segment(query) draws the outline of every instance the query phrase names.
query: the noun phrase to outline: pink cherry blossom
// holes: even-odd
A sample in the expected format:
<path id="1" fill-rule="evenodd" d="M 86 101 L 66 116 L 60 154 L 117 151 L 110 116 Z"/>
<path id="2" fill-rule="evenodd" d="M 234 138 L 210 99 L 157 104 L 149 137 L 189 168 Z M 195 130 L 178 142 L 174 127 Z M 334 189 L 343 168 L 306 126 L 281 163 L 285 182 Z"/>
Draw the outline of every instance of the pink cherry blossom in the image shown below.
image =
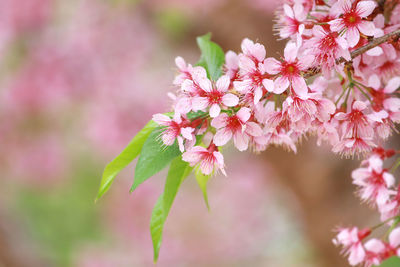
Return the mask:
<path id="1" fill-rule="evenodd" d="M 389 235 L 389 242 L 384 242 L 375 238 L 372 239 L 365 243 L 366 255 L 365 264 L 369 267 L 373 265 L 378 265 L 382 263 L 382 261 L 396 255 L 400 257 L 400 227 L 393 229 Z"/>
<path id="2" fill-rule="evenodd" d="M 325 76 L 330 76 L 330 71 L 333 67 L 337 68 L 336 59 L 342 57 L 347 60 L 351 60 L 350 54 L 348 49 L 348 45 L 346 40 L 336 32 L 327 31 L 319 25 L 313 26 L 313 37 L 305 42 L 305 45 L 310 53 L 315 56 L 315 64 L 322 66 L 322 71 Z"/>
<path id="3" fill-rule="evenodd" d="M 374 36 L 375 28 L 373 22 L 362 20 L 372 13 L 376 6 L 375 1 L 363 1 L 357 2 L 355 8 L 350 0 L 340 0 L 334 4 L 331 9 L 331 13 L 337 16 L 341 15 L 341 17 L 329 22 L 331 30 L 336 32 L 340 32 L 346 29 L 345 35 L 350 47 L 353 47 L 357 45 L 360 39 L 360 32 L 365 35 L 370 36 Z"/>
<path id="4" fill-rule="evenodd" d="M 289 42 L 286 46 L 284 52 L 284 60 L 280 62 L 273 58 L 267 58 L 264 62 L 264 67 L 267 73 L 273 75 L 277 75 L 274 81 L 274 87 L 270 87 L 269 91 L 279 94 L 283 93 L 289 86 L 293 89 L 294 93 L 302 97 L 306 96 L 308 92 L 308 88 L 306 83 L 304 79 L 301 74 L 301 71 L 305 71 L 311 64 L 313 57 L 311 56 L 305 56 L 298 59 L 298 48 L 295 43 Z"/>
<path id="5" fill-rule="evenodd" d="M 374 156 L 368 159 L 369 166 L 366 168 L 358 168 L 352 172 L 353 183 L 359 187 L 359 193 L 362 200 L 372 202 L 381 205 L 387 202 L 394 191 L 390 189 L 394 184 L 395 180 L 392 174 L 383 169 L 383 161 L 378 157 Z"/>
<path id="6" fill-rule="evenodd" d="M 262 134 L 262 130 L 258 124 L 252 121 L 249 121 L 251 115 L 249 108 L 241 108 L 236 114 L 230 116 L 225 113 L 220 114 L 220 115 L 212 120 L 211 125 L 212 126 L 218 129 L 214 137 L 213 141 L 215 145 L 220 146 L 224 145 L 233 137 L 235 146 L 239 151 L 243 151 L 247 149 L 249 144 L 250 136 L 259 136 Z"/>
<path id="7" fill-rule="evenodd" d="M 335 239 L 333 239 L 333 243 L 338 246 L 341 245 L 343 248 L 343 252 L 346 256 L 348 253 L 348 260 L 350 265 L 354 266 L 361 263 L 365 259 L 366 253 L 362 243 L 362 240 L 370 234 L 371 230 L 367 229 L 359 230 L 356 226 L 351 228 L 345 228 L 341 229 Z"/>
<path id="8" fill-rule="evenodd" d="M 200 169 L 203 174 L 208 175 L 212 174 L 214 170 L 220 170 L 225 176 L 226 174 L 224 167 L 224 161 L 223 156 L 217 149 L 215 145 L 211 145 L 208 149 L 199 146 L 195 146 L 182 154 L 182 159 L 187 162 L 189 162 L 192 167 L 198 164 Z"/>
<path id="9" fill-rule="evenodd" d="M 164 126 L 162 133 L 162 140 L 165 145 L 169 146 L 173 145 L 176 139 L 177 139 L 179 147 L 182 152 L 184 151 L 184 139 L 191 141 L 195 141 L 195 137 L 193 135 L 194 128 L 190 127 L 190 123 L 187 119 L 183 118 L 177 113 L 176 113 L 173 119 L 163 114 L 157 114 L 153 115 L 153 120 L 160 125 Z"/>
<path id="10" fill-rule="evenodd" d="M 304 21 L 307 17 L 307 13 L 302 4 L 297 1 L 292 7 L 287 4 L 283 4 L 283 12 L 279 19 L 277 27 L 279 34 L 281 38 L 287 38 L 300 37 L 303 33 L 305 29 Z"/>
<path id="11" fill-rule="evenodd" d="M 192 101 L 192 107 L 194 111 L 200 110 L 204 110 L 208 107 L 211 107 L 209 112 L 211 117 L 214 118 L 220 114 L 221 109 L 221 105 L 228 107 L 232 107 L 237 105 L 240 99 L 235 95 L 231 93 L 227 93 L 230 83 L 230 79 L 228 75 L 223 75 L 216 81 L 215 85 L 209 80 L 205 78 L 200 82 L 200 88 L 202 91 L 199 96 L 194 97 Z"/>
<path id="12" fill-rule="evenodd" d="M 270 92 L 273 91 L 273 82 L 270 77 L 266 72 L 263 64 L 261 63 L 264 61 L 266 53 L 264 46 L 258 43 L 255 43 L 248 39 L 244 39 L 242 43 L 242 48 L 243 54 L 239 55 L 239 79 L 234 82 L 234 87 L 237 91 L 249 95 L 245 98 L 250 98 L 254 105 L 258 103 L 263 95 L 265 90 Z"/>

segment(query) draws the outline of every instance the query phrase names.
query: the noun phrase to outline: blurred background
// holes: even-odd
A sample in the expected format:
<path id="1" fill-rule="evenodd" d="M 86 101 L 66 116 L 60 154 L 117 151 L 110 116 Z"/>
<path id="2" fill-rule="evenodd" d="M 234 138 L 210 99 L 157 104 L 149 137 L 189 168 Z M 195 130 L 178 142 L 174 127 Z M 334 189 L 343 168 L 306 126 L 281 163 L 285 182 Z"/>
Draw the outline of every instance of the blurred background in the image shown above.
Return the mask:
<path id="1" fill-rule="evenodd" d="M 241 39 L 248 37 L 265 45 L 269 56 L 281 54 L 283 42 L 277 42 L 272 30 L 275 9 L 279 1 L 261 0 L 0 0 L 0 266 L 80 266 L 84 267 L 133 266 L 152 266 L 152 245 L 148 226 L 152 208 L 163 187 L 165 172 L 149 180 L 132 194 L 128 193 L 133 177 L 134 164 L 119 175 L 110 191 L 95 205 L 94 201 L 104 166 L 119 153 L 135 134 L 155 113 L 168 111 L 170 104 L 166 94 L 173 90 L 172 81 L 176 72 L 174 59 L 178 54 L 193 64 L 200 57 L 194 37 L 213 32 L 213 40 L 227 50 L 239 51 Z M 260 155 L 237 152 L 233 149 L 225 153 L 228 177 L 213 176 L 209 184 L 210 213 L 208 212 L 194 178 L 187 179 L 181 188 L 166 224 L 158 266 L 237 266 L 334 267 L 347 265 L 331 242 L 335 226 L 355 224 L 366 226 L 375 224 L 378 220 L 366 206 L 362 206 L 354 195 L 350 177 L 351 170 L 358 165 L 357 161 L 343 160 L 331 153 L 328 147 L 317 147 L 312 138 L 300 146 L 298 156 L 273 147 Z"/>

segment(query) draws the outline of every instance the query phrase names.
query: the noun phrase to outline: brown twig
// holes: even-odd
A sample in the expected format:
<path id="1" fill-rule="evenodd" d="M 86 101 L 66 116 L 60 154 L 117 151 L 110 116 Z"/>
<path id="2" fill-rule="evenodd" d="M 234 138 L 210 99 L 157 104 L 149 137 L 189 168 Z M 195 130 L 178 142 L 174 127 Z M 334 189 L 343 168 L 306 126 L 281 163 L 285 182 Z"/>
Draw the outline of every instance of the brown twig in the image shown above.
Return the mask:
<path id="1" fill-rule="evenodd" d="M 369 43 L 359 48 L 358 48 L 350 53 L 352 59 L 353 59 L 371 49 L 379 45 L 388 41 L 392 38 L 400 38 L 400 29 L 397 30 L 380 37 L 372 39 Z M 303 77 L 305 78 L 309 78 L 320 73 L 322 68 L 316 67 L 312 68 L 311 68 L 304 72 Z M 336 65 L 342 63 L 347 61 L 342 57 L 336 60 Z"/>

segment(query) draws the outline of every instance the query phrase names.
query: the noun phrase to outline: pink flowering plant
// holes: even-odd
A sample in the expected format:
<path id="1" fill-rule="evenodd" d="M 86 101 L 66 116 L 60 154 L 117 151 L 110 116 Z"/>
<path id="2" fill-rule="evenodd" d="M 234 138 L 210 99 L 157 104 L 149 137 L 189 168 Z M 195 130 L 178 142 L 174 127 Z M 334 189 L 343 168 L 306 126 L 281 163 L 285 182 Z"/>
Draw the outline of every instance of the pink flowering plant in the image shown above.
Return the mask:
<path id="1" fill-rule="evenodd" d="M 399 150 L 384 148 L 384 143 L 393 133 L 397 134 L 396 126 L 400 121 L 400 26 L 396 19 L 400 14 L 396 1 L 344 0 L 286 0 L 277 13 L 276 29 L 281 38 L 287 40 L 281 59 L 268 57 L 265 46 L 244 38 L 239 54 L 232 51 L 225 52 L 206 35 L 196 39 L 202 53 L 199 62 L 193 66 L 180 57 L 176 58 L 178 73 L 173 83 L 177 90 L 170 94 L 172 101 L 171 113 L 155 114 L 152 119 L 132 140 L 125 150 L 106 167 L 97 198 L 101 197 L 109 188 L 118 173 L 138 156 L 132 190 L 169 165 L 164 191 L 155 205 L 150 223 L 151 234 L 154 247 L 154 260 L 158 258 L 164 223 L 182 181 L 193 171 L 208 205 L 206 185 L 210 177 L 217 172 L 227 175 L 222 148 L 232 142 L 238 151 L 250 150 L 260 152 L 271 146 L 282 146 L 296 153 L 296 145 L 306 136 L 315 135 L 318 143 L 327 142 L 332 148 L 333 152 L 346 157 L 364 157 L 360 167 L 352 172 L 352 177 L 360 199 L 378 211 L 381 216 L 381 222 L 375 226 L 361 229 L 355 227 L 339 228 L 334 244 L 342 247 L 350 265 L 372 266 L 381 264 L 393 256 L 400 256 L 400 186 L 395 177 L 395 172 L 400 163 Z M 370 237 L 375 229 L 387 226 L 388 230 L 383 237 Z"/>

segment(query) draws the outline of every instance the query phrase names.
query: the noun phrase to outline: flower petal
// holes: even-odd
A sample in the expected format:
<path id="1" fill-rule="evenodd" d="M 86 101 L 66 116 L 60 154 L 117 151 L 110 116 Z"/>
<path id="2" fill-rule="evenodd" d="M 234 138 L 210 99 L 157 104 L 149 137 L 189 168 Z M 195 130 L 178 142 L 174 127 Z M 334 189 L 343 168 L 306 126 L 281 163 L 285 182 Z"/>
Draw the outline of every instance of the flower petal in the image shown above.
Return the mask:
<path id="1" fill-rule="evenodd" d="M 251 115 L 250 110 L 249 108 L 243 107 L 237 112 L 236 116 L 244 123 L 248 121 Z"/>
<path id="2" fill-rule="evenodd" d="M 293 89 L 298 96 L 302 97 L 307 96 L 308 90 L 307 84 L 306 83 L 303 77 L 299 76 L 295 77 L 293 77 L 292 81 L 292 85 Z"/>
<path id="3" fill-rule="evenodd" d="M 218 130 L 215 135 L 213 139 L 213 143 L 218 146 L 222 146 L 228 143 L 229 141 L 232 137 L 232 131 L 229 130 L 225 128 L 221 128 L 223 129 Z"/>
<path id="4" fill-rule="evenodd" d="M 229 76 L 225 75 L 223 75 L 217 80 L 216 85 L 216 89 L 221 92 L 226 92 L 228 89 L 230 84 L 230 80 Z"/>
<path id="5" fill-rule="evenodd" d="M 346 34 L 346 38 L 350 47 L 353 47 L 357 45 L 359 41 L 360 37 L 360 35 L 358 29 L 355 27 L 350 27 L 352 28 L 348 28 Z"/>
<path id="6" fill-rule="evenodd" d="M 361 1 L 357 3 L 356 10 L 357 14 L 361 17 L 366 17 L 370 15 L 372 13 L 376 6 L 376 3 L 373 1 Z"/>
<path id="7" fill-rule="evenodd" d="M 220 113 L 221 110 L 219 105 L 217 104 L 213 104 L 210 109 L 209 112 L 211 118 L 213 118 L 217 117 Z"/>
<path id="8" fill-rule="evenodd" d="M 222 98 L 222 102 L 225 106 L 230 107 L 236 106 L 238 104 L 239 100 L 239 99 L 236 95 L 229 93 L 227 94 L 225 94 Z"/>

